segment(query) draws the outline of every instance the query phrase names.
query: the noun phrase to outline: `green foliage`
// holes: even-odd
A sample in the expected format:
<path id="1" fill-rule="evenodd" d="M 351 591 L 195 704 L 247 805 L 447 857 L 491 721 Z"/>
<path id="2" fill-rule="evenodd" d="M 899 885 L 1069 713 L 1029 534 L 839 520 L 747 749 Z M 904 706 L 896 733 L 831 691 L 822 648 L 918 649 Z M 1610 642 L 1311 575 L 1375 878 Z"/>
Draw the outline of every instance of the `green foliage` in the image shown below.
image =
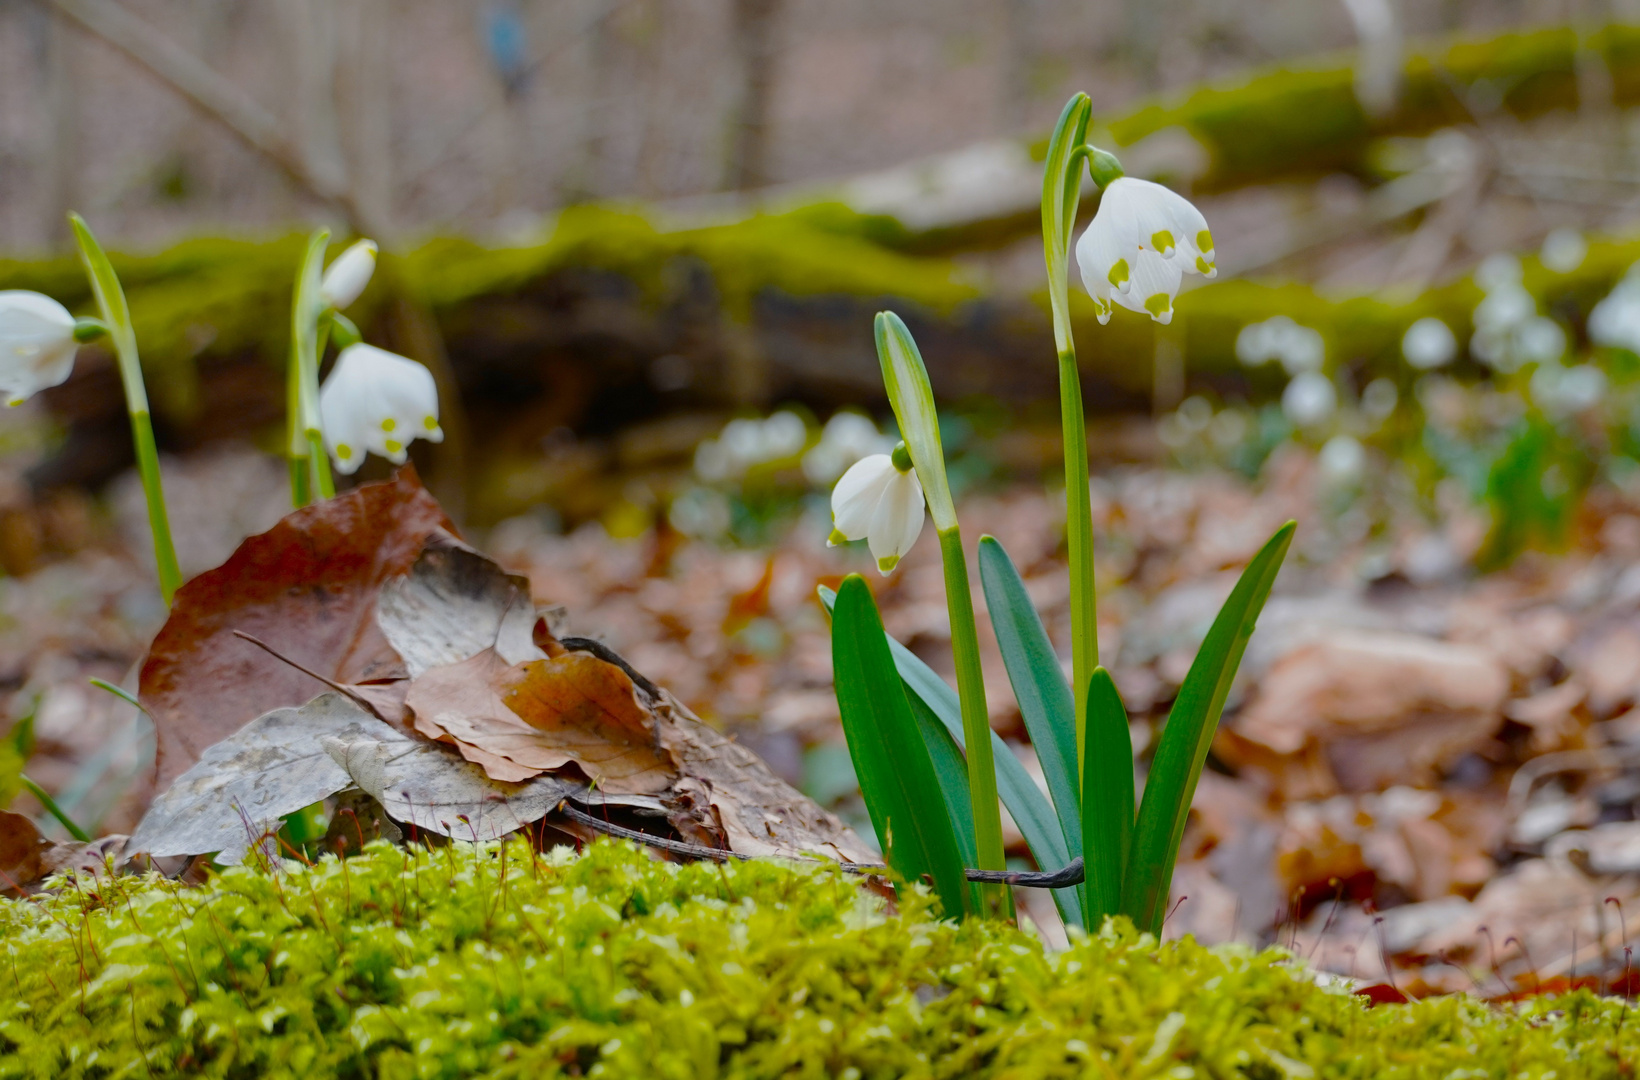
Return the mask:
<path id="1" fill-rule="evenodd" d="M 1137 817 L 1123 885 L 1123 911 L 1140 926 L 1159 933 L 1163 922 L 1173 870 L 1195 789 L 1236 671 L 1296 529 L 1291 521 L 1277 531 L 1246 568 L 1213 623 L 1178 692 L 1153 760 Z"/>
<path id="2" fill-rule="evenodd" d="M 868 586 L 859 575 L 849 575 L 839 587 L 833 612 L 832 647 L 835 688 L 843 727 L 862 792 L 885 859 L 905 881 L 914 882 L 929 874 L 948 911 L 966 913 L 970 894 L 964 875 L 964 849 L 957 836 L 974 828 L 954 826 L 951 817 L 970 812 L 941 781 L 900 684 L 879 615 Z"/>
<path id="3" fill-rule="evenodd" d="M 0 903 L 0 947 L 7 993 L 0 1025 L 0 1076 L 49 1078 L 182 1076 L 340 1078 L 549 1077 L 1155 1077 L 1214 1076 L 1264 1078 L 1625 1077 L 1640 1050 L 1640 1025 L 1625 1022 L 1625 1005 L 1583 992 L 1498 1010 L 1462 996 L 1376 1009 L 1338 988 L 1318 986 L 1300 964 L 1278 951 L 1157 942 L 1120 920 L 1051 954 L 1033 936 L 1000 923 L 938 921 L 926 893 L 908 892 L 896 916 L 842 873 L 764 862 L 676 866 L 624 845 L 599 843 L 579 857 L 562 848 L 538 857 L 520 840 L 510 844 L 401 850 L 376 842 L 362 857 L 270 872 L 241 866 L 194 890 L 151 876 Z"/>
<path id="4" fill-rule="evenodd" d="M 1570 527 L 1593 474 L 1591 456 L 1574 440 L 1542 416 L 1534 413 L 1521 421 L 1488 471 L 1485 482 L 1485 501 L 1491 512 L 1491 528 L 1476 558 L 1476 566 L 1484 572 L 1502 567 L 1527 548 L 1555 550 L 1565 545 Z"/>

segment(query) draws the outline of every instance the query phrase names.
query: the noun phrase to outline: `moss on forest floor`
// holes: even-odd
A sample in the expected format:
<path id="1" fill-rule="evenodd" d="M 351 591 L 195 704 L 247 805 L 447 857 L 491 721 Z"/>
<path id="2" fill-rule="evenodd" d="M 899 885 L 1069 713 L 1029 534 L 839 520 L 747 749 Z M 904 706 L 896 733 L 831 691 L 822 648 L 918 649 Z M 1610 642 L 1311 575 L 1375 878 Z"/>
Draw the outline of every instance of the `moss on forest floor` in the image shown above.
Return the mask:
<path id="1" fill-rule="evenodd" d="M 601 842 L 579 857 L 562 848 L 538 857 L 520 842 L 404 850 L 377 843 L 362 857 L 278 871 L 233 868 L 198 889 L 137 877 L 0 905 L 6 999 L 0 1006 L 0 1077 L 329 1076 L 932 1077 L 1628 1077 L 1640 1052 L 1640 1024 L 1623 1003 L 1582 992 L 1505 1009 L 1458 997 L 1374 1009 L 1340 988 L 1323 988 L 1282 952 L 1157 942 L 1114 924 L 1056 954 L 1012 927 L 938 922 L 920 901 L 894 916 L 843 874 L 758 863 L 666 865 L 628 846 Z"/>

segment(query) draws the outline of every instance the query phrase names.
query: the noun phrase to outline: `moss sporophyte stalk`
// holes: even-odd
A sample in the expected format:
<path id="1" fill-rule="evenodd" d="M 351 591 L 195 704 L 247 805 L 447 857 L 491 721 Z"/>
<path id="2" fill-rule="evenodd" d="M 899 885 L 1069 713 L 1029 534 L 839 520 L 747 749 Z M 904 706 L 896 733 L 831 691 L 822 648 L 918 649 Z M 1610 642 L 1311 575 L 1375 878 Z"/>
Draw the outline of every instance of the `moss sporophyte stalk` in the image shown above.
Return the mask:
<path id="1" fill-rule="evenodd" d="M 430 849 L 373 843 L 357 858 L 230 869 L 194 889 L 154 876 L 79 880 L 30 900 L 0 900 L 0 1076 L 43 1079 L 133 1076 L 449 1078 L 891 1076 L 926 1077 L 1329 1077 L 1407 1080 L 1470 1076 L 1626 1078 L 1640 1050 L 1640 1029 L 1621 1002 L 1581 992 L 1502 1008 L 1461 996 L 1374 1009 L 1339 985 L 1323 985 L 1285 952 L 1158 941 L 1119 919 L 1053 953 L 1029 933 L 996 921 L 938 919 L 924 891 L 906 891 L 896 912 L 840 872 L 761 860 L 723 865 L 663 863 L 626 844 L 599 842 L 579 856 L 564 848 L 538 853 L 517 841 Z"/>

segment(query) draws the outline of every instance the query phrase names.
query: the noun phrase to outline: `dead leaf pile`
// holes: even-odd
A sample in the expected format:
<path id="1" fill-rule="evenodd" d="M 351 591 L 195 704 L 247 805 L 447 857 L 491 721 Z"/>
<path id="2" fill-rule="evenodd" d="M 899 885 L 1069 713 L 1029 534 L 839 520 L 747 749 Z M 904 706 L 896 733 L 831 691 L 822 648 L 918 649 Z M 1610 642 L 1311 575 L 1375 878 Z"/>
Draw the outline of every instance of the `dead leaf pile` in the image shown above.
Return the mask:
<path id="1" fill-rule="evenodd" d="M 870 851 L 841 822 L 777 778 L 754 756 L 708 729 L 671 697 L 596 643 L 560 642 L 538 618 L 526 582 L 462 543 L 408 468 L 386 483 L 369 485 L 292 514 L 272 530 L 247 540 L 227 563 L 187 585 L 142 668 L 142 697 L 159 731 L 161 776 L 170 779 L 125 846 L 128 853 L 161 856 L 212 853 L 228 864 L 256 849 L 277 857 L 272 838 L 283 816 L 344 791 L 360 790 L 406 827 L 477 841 L 508 835 L 552 813 L 566 798 L 607 810 L 611 805 L 661 818 L 686 839 L 744 853 L 870 860 Z"/>

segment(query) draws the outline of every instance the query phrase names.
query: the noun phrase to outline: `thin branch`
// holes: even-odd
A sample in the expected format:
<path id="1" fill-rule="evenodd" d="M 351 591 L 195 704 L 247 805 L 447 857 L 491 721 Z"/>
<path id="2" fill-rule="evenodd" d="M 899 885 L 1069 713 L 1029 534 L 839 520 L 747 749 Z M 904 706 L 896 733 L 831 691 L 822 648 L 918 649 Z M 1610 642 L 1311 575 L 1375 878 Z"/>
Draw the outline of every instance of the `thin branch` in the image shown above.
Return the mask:
<path id="1" fill-rule="evenodd" d="M 712 848 L 664 838 L 614 824 L 584 812 L 565 802 L 558 807 L 559 812 L 574 822 L 604 834 L 632 841 L 676 854 L 719 862 L 731 860 L 749 861 L 753 856 L 724 849 Z M 1081 884 L 1084 879 L 1084 864 L 1081 857 L 1077 857 L 1060 870 L 1052 872 L 1028 872 L 994 871 L 965 868 L 966 879 L 972 882 L 1043 888 L 1062 888 Z M 835 864 L 848 873 L 863 875 L 884 875 L 890 868 L 882 864 L 864 864 L 839 861 Z"/>
<path id="2" fill-rule="evenodd" d="M 264 650 L 276 659 L 302 673 L 322 683 L 334 691 L 347 697 L 376 718 L 385 720 L 378 709 L 366 698 L 350 687 L 338 683 L 283 655 L 261 639 L 236 629 L 231 632 L 236 636 Z"/>
<path id="3" fill-rule="evenodd" d="M 91 33 L 127 55 L 227 129 L 247 147 L 272 162 L 296 184 L 342 211 L 354 230 L 372 231 L 349 191 L 326 180 L 311 169 L 298 148 L 286 138 L 276 117 L 222 76 L 157 29 L 111 0 L 47 0 L 50 4 Z"/>

